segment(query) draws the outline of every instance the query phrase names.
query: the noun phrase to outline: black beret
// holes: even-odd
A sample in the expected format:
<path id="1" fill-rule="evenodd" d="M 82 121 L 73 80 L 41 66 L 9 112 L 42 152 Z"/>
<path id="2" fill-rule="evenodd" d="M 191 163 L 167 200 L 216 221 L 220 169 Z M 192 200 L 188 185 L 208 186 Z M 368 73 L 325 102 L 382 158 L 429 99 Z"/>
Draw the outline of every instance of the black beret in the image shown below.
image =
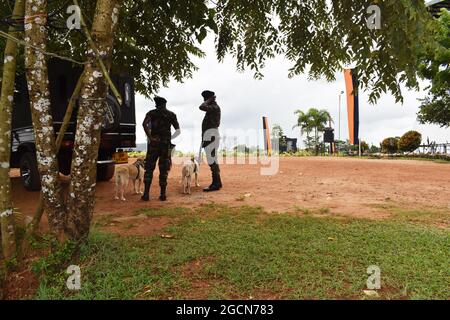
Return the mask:
<path id="1" fill-rule="evenodd" d="M 165 105 L 167 102 L 167 100 L 166 99 L 162 97 L 156 96 L 154 99 L 155 102 L 157 106 Z"/>
<path id="2" fill-rule="evenodd" d="M 207 91 L 202 92 L 202 94 L 203 98 L 207 99 L 211 98 L 215 96 L 215 93 L 211 91 L 205 90 Z"/>

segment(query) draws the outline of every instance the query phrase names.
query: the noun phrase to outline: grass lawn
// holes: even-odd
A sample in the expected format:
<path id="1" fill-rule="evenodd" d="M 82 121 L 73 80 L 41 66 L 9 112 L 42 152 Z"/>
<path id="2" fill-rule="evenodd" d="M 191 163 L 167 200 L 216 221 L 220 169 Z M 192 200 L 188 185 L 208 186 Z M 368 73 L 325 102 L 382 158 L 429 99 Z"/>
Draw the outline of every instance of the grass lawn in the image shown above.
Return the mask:
<path id="1" fill-rule="evenodd" d="M 80 265 L 82 273 L 82 289 L 77 292 L 71 292 L 64 288 L 68 275 L 62 272 L 51 272 L 49 268 L 42 276 L 36 297 L 40 299 L 179 299 L 183 298 L 236 299 L 365 299 L 364 291 L 368 275 L 366 271 L 370 265 L 380 266 L 382 288 L 379 293 L 381 299 L 450 299 L 450 234 L 447 230 L 401 220 L 372 221 L 331 217 L 327 218 L 292 214 L 273 215 L 265 213 L 262 209 L 249 207 L 233 208 L 209 205 L 194 210 L 186 209 L 165 209 L 161 211 L 147 211 L 147 219 L 165 215 L 173 219 L 171 225 L 163 231 L 174 238 L 150 237 L 121 237 L 103 233 L 98 230 L 93 231 L 89 244 L 82 248 L 79 260 L 71 263 Z M 40 266 L 47 266 L 45 261 L 40 261 Z"/>

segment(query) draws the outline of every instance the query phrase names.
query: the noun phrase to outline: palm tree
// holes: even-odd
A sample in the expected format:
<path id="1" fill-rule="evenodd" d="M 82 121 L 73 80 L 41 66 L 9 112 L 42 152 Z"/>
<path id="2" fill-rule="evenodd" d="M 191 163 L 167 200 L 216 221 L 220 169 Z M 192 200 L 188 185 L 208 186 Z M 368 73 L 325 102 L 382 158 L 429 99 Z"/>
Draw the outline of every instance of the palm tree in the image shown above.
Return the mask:
<path id="1" fill-rule="evenodd" d="M 293 128 L 293 129 L 298 128 L 300 128 L 300 132 L 302 136 L 306 133 L 306 137 L 307 137 L 305 141 L 307 147 L 309 148 L 310 146 L 310 136 L 312 129 L 312 125 L 311 127 L 312 120 L 309 113 L 305 113 L 304 111 L 300 110 L 296 110 L 294 114 L 297 115 L 297 123 Z"/>
<path id="2" fill-rule="evenodd" d="M 314 130 L 314 134 L 316 143 L 318 143 L 319 137 L 319 133 L 324 131 L 326 127 L 328 122 L 330 121 L 331 117 L 328 111 L 323 109 L 319 110 L 315 108 L 311 108 L 308 112 L 309 113 L 312 120 L 312 126 Z"/>
<path id="3" fill-rule="evenodd" d="M 328 121 L 330 121 L 331 117 L 328 111 L 324 109 L 319 110 L 315 108 L 310 108 L 306 113 L 301 110 L 294 111 L 297 116 L 297 125 L 293 128 L 300 127 L 302 136 L 306 132 L 307 140 L 306 139 L 308 148 L 313 143 L 316 147 L 316 154 L 318 154 L 319 136 L 320 132 L 323 132 L 327 125 Z M 314 132 L 314 137 L 312 140 L 310 137 L 311 132 Z"/>

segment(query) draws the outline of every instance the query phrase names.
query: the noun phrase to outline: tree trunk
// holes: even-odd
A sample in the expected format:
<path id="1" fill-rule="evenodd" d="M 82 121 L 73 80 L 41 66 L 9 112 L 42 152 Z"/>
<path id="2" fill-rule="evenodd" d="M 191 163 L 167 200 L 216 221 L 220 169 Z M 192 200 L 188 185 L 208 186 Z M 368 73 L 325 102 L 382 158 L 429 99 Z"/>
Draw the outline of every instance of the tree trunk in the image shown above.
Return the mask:
<path id="1" fill-rule="evenodd" d="M 60 240 L 63 239 L 65 208 L 63 205 L 63 200 L 62 191 L 59 179 L 59 170 L 56 152 L 55 137 L 50 102 L 50 95 L 48 79 L 47 61 L 43 53 L 34 49 L 34 47 L 46 50 L 46 39 L 47 35 L 45 26 L 47 18 L 47 0 L 41 0 L 39 1 L 26 1 L 25 12 L 25 40 L 27 43 L 25 54 L 25 63 L 26 69 L 31 111 L 34 129 L 38 166 L 41 179 L 43 203 L 44 209 L 47 213 L 51 232 Z"/>
<path id="2" fill-rule="evenodd" d="M 101 135 L 101 124 L 104 116 L 106 99 L 108 88 L 106 81 L 95 55 L 95 51 L 91 48 L 88 52 L 88 63 L 85 68 L 85 75 L 81 91 L 81 100 L 78 112 L 76 134 L 71 171 L 71 179 L 68 203 L 69 210 L 66 228 L 67 235 L 73 240 L 80 241 L 87 239 L 94 208 L 97 166 L 96 165 Z M 114 34 L 118 19 L 118 0 L 97 0 L 96 8 L 92 28 L 92 37 L 103 59 L 109 67 L 112 53 Z"/>
<path id="3" fill-rule="evenodd" d="M 11 201 L 11 184 L 9 175 L 10 163 L 11 133 L 12 107 L 13 103 L 16 69 L 17 43 L 7 39 L 4 57 L 4 62 L 0 101 L 0 212 L 2 244 L 2 251 L 4 259 L 9 259 L 13 257 L 15 253 L 16 245 L 13 209 Z M 25 0 L 16 0 L 12 15 L 14 17 L 23 16 L 24 12 Z M 14 32 L 14 27 L 10 27 L 9 33 L 15 37 L 19 37 L 18 32 Z"/>
<path id="4" fill-rule="evenodd" d="M 310 132 L 308 131 L 306 132 L 307 136 L 307 149 L 309 150 L 311 149 L 310 140 Z"/>
<path id="5" fill-rule="evenodd" d="M 315 127 L 315 142 L 316 156 L 320 155 L 319 154 L 319 148 L 318 133 L 318 129 L 319 128 Z"/>
<path id="6" fill-rule="evenodd" d="M 60 148 L 71 118 L 73 113 L 76 101 L 78 99 L 81 88 L 84 73 L 82 73 L 79 78 L 76 86 L 69 101 L 64 118 L 57 137 L 56 142 L 56 153 L 59 153 Z M 38 230 L 39 226 L 43 213 L 43 198 L 41 193 L 39 200 L 39 203 L 32 221 L 27 230 L 25 237 L 26 240 L 30 238 Z"/>

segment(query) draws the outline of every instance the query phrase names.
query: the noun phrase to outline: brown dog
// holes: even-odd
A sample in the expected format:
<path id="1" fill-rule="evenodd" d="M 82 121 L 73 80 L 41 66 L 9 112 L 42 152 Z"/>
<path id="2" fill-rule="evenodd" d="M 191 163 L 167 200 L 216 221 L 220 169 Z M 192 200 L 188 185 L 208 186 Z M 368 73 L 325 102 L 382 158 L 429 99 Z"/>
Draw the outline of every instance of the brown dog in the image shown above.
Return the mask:
<path id="1" fill-rule="evenodd" d="M 141 191 L 141 185 L 144 185 L 145 160 L 139 157 L 134 164 L 130 164 L 123 166 L 119 166 L 116 168 L 115 179 L 115 200 L 126 201 L 124 194 L 129 184 L 130 179 L 133 183 L 134 189 L 135 194 L 143 194 L 143 191 Z M 120 192 L 120 197 L 118 196 Z"/>

